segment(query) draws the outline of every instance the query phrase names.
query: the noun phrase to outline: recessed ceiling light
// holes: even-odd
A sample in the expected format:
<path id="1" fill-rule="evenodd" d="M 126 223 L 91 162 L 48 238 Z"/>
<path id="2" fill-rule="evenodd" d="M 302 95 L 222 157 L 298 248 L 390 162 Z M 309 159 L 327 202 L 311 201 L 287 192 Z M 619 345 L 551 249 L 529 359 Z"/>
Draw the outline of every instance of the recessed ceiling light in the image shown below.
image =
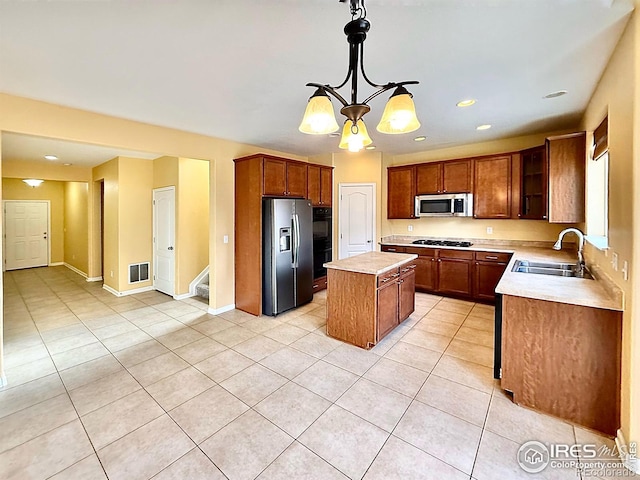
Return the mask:
<path id="1" fill-rule="evenodd" d="M 376 149 L 376 146 L 370 145 L 364 148 L 367 150 L 372 150 Z"/>
<path id="2" fill-rule="evenodd" d="M 491 128 L 493 126 L 489 124 L 484 124 L 476 127 L 476 130 L 482 131 L 483 130 L 487 130 Z"/>
<path id="3" fill-rule="evenodd" d="M 44 155 L 44 158 L 48 160 L 58 160 L 58 157 L 54 155 Z"/>
<path id="4" fill-rule="evenodd" d="M 63 166 L 70 166 L 73 164 L 69 163 L 64 163 Z"/>
<path id="5" fill-rule="evenodd" d="M 548 99 L 559 97 L 564 95 L 568 93 L 567 90 L 560 90 L 548 94 L 543 97 L 543 98 Z"/>
<path id="6" fill-rule="evenodd" d="M 457 103 L 456 106 L 461 107 L 466 107 L 474 105 L 476 102 L 476 100 L 474 99 L 464 99 L 466 100 L 462 100 Z"/>
<path id="7" fill-rule="evenodd" d="M 415 137 L 414 140 L 416 142 L 421 142 L 426 140 L 426 136 L 417 136 L 419 137 Z"/>

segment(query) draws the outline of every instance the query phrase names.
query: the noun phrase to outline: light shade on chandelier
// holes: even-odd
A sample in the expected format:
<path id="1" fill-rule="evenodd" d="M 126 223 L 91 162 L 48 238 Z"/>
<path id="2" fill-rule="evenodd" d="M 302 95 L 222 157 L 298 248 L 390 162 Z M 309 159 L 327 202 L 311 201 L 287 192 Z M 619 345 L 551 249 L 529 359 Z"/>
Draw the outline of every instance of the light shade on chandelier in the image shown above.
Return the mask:
<path id="1" fill-rule="evenodd" d="M 334 86 L 308 82 L 307 86 L 316 87 L 316 90 L 309 100 L 299 130 L 308 134 L 323 135 L 335 132 L 339 129 L 329 94 L 342 104 L 341 112 L 347 119 L 344 124 L 339 147 L 354 152 L 359 151 L 372 143 L 362 117 L 370 111 L 369 101 L 388 90 L 395 89 L 387 103 L 377 128 L 379 132 L 387 134 L 397 134 L 413 132 L 420 127 L 411 93 L 404 86 L 417 83 L 417 81 L 392 82 L 382 85 L 371 82 L 366 75 L 363 63 L 364 43 L 370 24 L 366 17 L 366 11 L 363 0 L 349 0 L 352 19 L 344 28 L 349 46 L 349 68 L 346 78 L 340 85 Z M 377 90 L 362 102 L 357 101 L 359 71 L 367 83 Z M 348 83 L 351 79 L 351 101 L 347 102 L 337 91 Z"/>

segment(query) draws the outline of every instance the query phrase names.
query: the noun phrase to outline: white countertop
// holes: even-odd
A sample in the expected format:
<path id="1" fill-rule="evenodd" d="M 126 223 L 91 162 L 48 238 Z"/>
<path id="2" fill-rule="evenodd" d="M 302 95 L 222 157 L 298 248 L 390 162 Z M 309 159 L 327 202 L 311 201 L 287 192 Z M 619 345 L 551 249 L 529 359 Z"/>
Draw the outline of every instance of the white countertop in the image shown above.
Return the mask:
<path id="1" fill-rule="evenodd" d="M 414 254 L 391 253 L 383 252 L 368 252 L 359 255 L 326 263 L 323 266 L 328 269 L 333 269 L 373 275 L 378 275 L 398 267 L 418 257 Z"/>
<path id="2" fill-rule="evenodd" d="M 551 249 L 552 242 L 498 241 L 476 240 L 471 247 L 452 247 L 413 245 L 412 241 L 422 237 L 384 237 L 380 243 L 386 245 L 407 246 L 425 248 L 489 251 L 512 253 L 512 258 L 496 288 L 496 293 L 596 308 L 622 311 L 624 305 L 622 292 L 612 281 L 595 269 L 589 269 L 595 278 L 591 279 L 553 276 L 512 272 L 513 265 L 518 260 L 577 263 L 576 251 L 570 250 L 555 251 Z M 587 257 L 587 267 L 591 266 Z M 466 239 L 451 239 L 455 240 L 468 240 Z"/>

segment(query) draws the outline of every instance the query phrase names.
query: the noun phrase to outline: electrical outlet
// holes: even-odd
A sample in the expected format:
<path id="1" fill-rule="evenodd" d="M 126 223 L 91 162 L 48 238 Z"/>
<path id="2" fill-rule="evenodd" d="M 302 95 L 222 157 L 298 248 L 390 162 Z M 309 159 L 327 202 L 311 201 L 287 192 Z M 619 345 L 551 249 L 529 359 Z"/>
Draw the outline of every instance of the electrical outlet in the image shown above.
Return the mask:
<path id="1" fill-rule="evenodd" d="M 114 273 L 112 269 L 110 272 L 110 277 L 113 278 L 114 277 Z"/>
<path id="2" fill-rule="evenodd" d="M 413 231 L 413 225 L 408 225 L 408 231 L 411 232 Z"/>
<path id="3" fill-rule="evenodd" d="M 493 234 L 493 228 L 491 227 L 487 227 L 486 229 L 486 233 L 489 234 Z"/>
<path id="4" fill-rule="evenodd" d="M 227 244 L 228 242 L 229 244 L 229 239 L 228 235 L 224 235 L 223 238 L 223 243 Z"/>
<path id="5" fill-rule="evenodd" d="M 624 261 L 622 270 L 621 270 L 623 274 L 623 279 L 626 281 L 628 281 L 629 268 L 628 261 Z"/>
<path id="6" fill-rule="evenodd" d="M 611 264 L 614 271 L 618 271 L 618 254 L 613 252 L 612 251 L 612 255 Z"/>

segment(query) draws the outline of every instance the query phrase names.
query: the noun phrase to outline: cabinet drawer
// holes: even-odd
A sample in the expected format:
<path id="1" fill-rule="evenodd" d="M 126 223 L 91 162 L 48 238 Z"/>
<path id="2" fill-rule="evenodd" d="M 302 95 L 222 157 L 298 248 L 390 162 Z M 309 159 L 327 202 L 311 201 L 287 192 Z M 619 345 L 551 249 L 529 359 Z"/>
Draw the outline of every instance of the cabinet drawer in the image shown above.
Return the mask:
<path id="1" fill-rule="evenodd" d="M 406 276 L 410 274 L 415 271 L 417 265 L 413 262 L 409 263 L 401 266 L 399 270 L 400 276 L 401 278 Z"/>
<path id="2" fill-rule="evenodd" d="M 398 270 L 397 268 L 392 270 L 378 276 L 377 279 L 377 287 L 381 287 L 390 283 L 391 283 L 397 279 L 400 275 Z"/>
<path id="3" fill-rule="evenodd" d="M 402 247 L 391 245 L 382 245 L 381 247 L 381 251 L 384 252 L 401 253 L 405 253 L 406 249 L 406 247 Z"/>
<path id="4" fill-rule="evenodd" d="M 327 278 L 328 277 L 325 276 L 314 279 L 312 287 L 314 293 L 325 289 L 327 288 Z"/>
<path id="5" fill-rule="evenodd" d="M 407 253 L 412 254 L 416 254 L 420 256 L 430 257 L 434 257 L 436 252 L 436 249 L 425 247 L 404 247 L 404 252 Z"/>
<path id="6" fill-rule="evenodd" d="M 479 252 L 475 252 L 475 259 L 478 261 L 490 261 L 497 262 L 506 263 L 510 260 L 511 254 L 507 253 L 487 252 L 477 251 Z"/>
<path id="7" fill-rule="evenodd" d="M 457 259 L 472 260 L 474 255 L 474 251 L 452 250 L 448 250 L 440 249 L 439 252 L 439 258 L 448 258 Z"/>

